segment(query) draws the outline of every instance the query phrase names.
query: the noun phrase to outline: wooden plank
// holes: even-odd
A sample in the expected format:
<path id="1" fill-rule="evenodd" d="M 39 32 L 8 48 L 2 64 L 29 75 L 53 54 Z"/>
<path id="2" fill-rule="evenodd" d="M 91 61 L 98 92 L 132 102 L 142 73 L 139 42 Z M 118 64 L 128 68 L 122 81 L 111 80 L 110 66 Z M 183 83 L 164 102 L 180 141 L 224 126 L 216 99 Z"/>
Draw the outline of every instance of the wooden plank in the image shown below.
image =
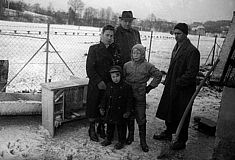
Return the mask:
<path id="1" fill-rule="evenodd" d="M 227 61 L 232 47 L 235 40 L 235 13 L 234 11 L 232 20 L 231 25 L 228 32 L 223 44 L 222 47 L 220 55 L 220 60 L 213 73 L 210 80 L 211 81 L 216 83 L 220 83 L 222 80 L 222 75 Z"/>
<path id="2" fill-rule="evenodd" d="M 64 89 L 77 86 L 86 86 L 88 83 L 88 79 L 86 78 L 82 78 L 84 79 L 74 79 L 63 81 L 54 82 L 44 83 L 41 84 L 42 88 L 47 88 L 45 89 L 51 90 Z"/>
<path id="3" fill-rule="evenodd" d="M 42 88 L 42 124 L 49 132 L 52 137 L 54 136 L 54 92 L 44 88 Z"/>
<path id="4" fill-rule="evenodd" d="M 6 87 L 5 86 L 7 83 L 8 77 L 9 65 L 9 61 L 7 60 L 0 60 L 0 91 L 4 92 L 6 91 Z"/>

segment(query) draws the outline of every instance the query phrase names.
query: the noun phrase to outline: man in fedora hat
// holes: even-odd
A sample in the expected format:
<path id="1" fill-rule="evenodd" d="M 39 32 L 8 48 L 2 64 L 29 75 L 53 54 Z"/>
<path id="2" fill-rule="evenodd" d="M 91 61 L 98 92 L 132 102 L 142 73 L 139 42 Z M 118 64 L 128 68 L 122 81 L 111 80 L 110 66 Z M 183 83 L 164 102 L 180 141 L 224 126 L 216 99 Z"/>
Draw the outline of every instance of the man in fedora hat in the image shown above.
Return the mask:
<path id="1" fill-rule="evenodd" d="M 133 16 L 132 11 L 123 11 L 121 17 L 119 17 L 120 21 L 120 25 L 116 28 L 116 31 L 114 36 L 114 40 L 115 44 L 119 47 L 122 60 L 123 64 L 129 61 L 131 61 L 131 53 L 132 47 L 136 44 L 141 44 L 140 34 L 139 31 L 133 28 L 132 27 L 132 23 L 135 18 Z M 133 113 L 127 121 L 128 135 L 126 142 L 127 145 L 131 144 L 134 140 L 134 116 Z"/>
<path id="2" fill-rule="evenodd" d="M 139 31 L 133 28 L 132 27 L 132 23 L 135 18 L 133 16 L 132 11 L 123 11 L 121 17 L 119 17 L 120 21 L 120 25 L 116 28 L 115 36 L 114 37 L 115 42 L 118 46 L 120 49 L 123 60 L 123 64 L 131 60 L 131 51 L 132 47 L 136 44 L 141 44 L 140 35 Z"/>

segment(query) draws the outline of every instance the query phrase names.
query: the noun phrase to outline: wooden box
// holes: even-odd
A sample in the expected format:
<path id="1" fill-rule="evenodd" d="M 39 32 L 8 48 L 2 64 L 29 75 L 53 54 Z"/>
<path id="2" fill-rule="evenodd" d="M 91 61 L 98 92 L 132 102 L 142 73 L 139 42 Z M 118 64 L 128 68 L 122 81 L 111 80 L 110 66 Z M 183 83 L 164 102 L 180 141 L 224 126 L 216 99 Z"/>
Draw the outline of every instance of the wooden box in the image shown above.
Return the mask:
<path id="1" fill-rule="evenodd" d="M 41 84 L 42 90 L 42 124 L 49 132 L 52 137 L 53 137 L 55 133 L 55 129 L 59 128 L 59 127 L 62 123 L 66 122 L 83 118 L 85 118 L 86 97 L 87 93 L 87 89 L 88 79 L 70 79 L 72 80 L 53 82 L 45 83 Z"/>

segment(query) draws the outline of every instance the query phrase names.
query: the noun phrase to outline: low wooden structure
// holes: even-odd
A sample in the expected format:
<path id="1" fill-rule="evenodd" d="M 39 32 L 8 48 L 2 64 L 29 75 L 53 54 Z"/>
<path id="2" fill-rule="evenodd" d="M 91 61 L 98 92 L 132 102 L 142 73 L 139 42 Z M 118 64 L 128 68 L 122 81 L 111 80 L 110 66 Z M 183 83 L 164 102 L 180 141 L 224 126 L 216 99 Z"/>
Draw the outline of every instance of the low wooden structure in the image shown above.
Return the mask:
<path id="1" fill-rule="evenodd" d="M 42 124 L 49 132 L 52 137 L 54 136 L 55 132 L 55 130 L 59 128 L 59 127 L 62 123 L 77 119 L 85 118 L 86 97 L 87 93 L 87 89 L 88 79 L 84 79 L 72 78 L 71 80 L 54 82 L 45 83 L 41 84 L 42 88 Z"/>
<path id="2" fill-rule="evenodd" d="M 16 115 L 34 115 L 41 114 L 41 94 L 39 93 L 31 94 L 33 93 L 10 93 L 0 92 L 0 114 L 1 116 Z"/>

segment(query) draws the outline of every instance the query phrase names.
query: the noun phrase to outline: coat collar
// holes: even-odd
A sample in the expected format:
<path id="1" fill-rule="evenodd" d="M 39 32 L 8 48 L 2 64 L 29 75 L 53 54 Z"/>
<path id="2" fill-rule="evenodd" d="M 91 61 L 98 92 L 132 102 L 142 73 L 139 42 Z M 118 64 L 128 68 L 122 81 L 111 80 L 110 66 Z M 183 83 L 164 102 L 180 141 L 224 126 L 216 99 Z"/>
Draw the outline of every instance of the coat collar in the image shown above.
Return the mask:
<path id="1" fill-rule="evenodd" d="M 173 57 L 172 57 L 171 61 L 170 66 L 180 57 L 184 54 L 184 51 L 187 47 L 189 43 L 190 45 L 190 40 L 187 38 L 186 38 L 175 52 L 177 52 L 174 54 L 177 54 Z M 176 44 L 173 50 L 173 52 L 176 48 L 176 45 L 179 45 L 177 44 Z"/>
<path id="2" fill-rule="evenodd" d="M 132 28 L 128 29 L 124 29 L 120 24 L 117 28 L 119 30 L 124 33 L 127 32 L 132 32 L 134 30 Z"/>

